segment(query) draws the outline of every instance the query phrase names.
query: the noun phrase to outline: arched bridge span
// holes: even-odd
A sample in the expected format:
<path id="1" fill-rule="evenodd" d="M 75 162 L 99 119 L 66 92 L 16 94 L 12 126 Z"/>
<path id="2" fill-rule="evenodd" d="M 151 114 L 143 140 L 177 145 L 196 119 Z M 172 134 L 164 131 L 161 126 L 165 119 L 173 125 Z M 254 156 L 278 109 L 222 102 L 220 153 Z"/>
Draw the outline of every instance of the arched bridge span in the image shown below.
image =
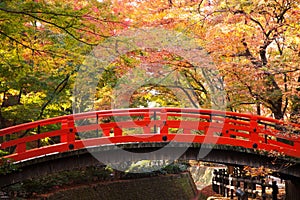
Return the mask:
<path id="1" fill-rule="evenodd" d="M 15 126 L 0 130 L 0 149 L 10 152 L 4 158 L 10 158 L 24 166 L 42 166 L 52 160 L 66 161 L 71 159 L 70 163 L 73 167 L 97 162 L 95 158 L 88 158 L 87 153 L 91 153 L 102 161 L 109 162 L 133 159 L 174 159 L 175 154 L 177 159 L 195 159 L 228 164 L 258 166 L 263 165 L 293 176 L 300 177 L 300 140 L 297 136 L 300 131 L 300 126 L 296 124 L 289 124 L 270 118 L 255 115 L 213 110 L 174 108 L 140 108 L 136 109 L 127 109 L 90 112 L 58 117 Z M 286 163 L 294 165 L 281 168 Z M 74 161 L 80 157 L 82 161 Z M 129 158 L 127 152 L 132 152 Z M 85 154 L 85 159 L 81 157 Z"/>

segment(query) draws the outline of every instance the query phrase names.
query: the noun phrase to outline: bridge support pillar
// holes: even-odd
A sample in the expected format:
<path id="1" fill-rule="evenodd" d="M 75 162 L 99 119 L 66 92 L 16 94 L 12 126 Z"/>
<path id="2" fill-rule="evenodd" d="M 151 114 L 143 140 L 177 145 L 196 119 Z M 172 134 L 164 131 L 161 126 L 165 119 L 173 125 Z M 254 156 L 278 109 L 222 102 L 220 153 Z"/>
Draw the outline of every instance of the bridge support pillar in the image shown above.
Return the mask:
<path id="1" fill-rule="evenodd" d="M 293 181 L 295 180 L 289 180 L 287 181 L 286 182 L 286 186 L 285 184 L 286 190 L 286 200 L 300 200 L 300 184 L 299 180 L 297 181 L 298 180 Z"/>

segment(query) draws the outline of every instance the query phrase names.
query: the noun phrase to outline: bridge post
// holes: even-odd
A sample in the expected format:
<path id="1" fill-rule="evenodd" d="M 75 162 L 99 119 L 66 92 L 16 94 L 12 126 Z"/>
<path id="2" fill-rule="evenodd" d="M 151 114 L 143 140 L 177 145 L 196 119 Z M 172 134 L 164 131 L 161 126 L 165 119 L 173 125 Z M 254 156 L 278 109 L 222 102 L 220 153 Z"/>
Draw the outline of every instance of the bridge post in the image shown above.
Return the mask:
<path id="1" fill-rule="evenodd" d="M 17 144 L 16 148 L 16 152 L 19 153 L 24 153 L 26 150 L 26 143 L 24 142 Z"/>
<path id="2" fill-rule="evenodd" d="M 168 133 L 167 118 L 167 113 L 165 109 L 162 109 L 161 112 L 160 121 L 161 119 L 161 126 L 162 126 L 160 130 L 160 133 L 163 135 L 167 135 Z"/>
<path id="3" fill-rule="evenodd" d="M 99 137 L 99 116 L 100 115 L 96 114 L 96 122 L 97 126 L 96 133 L 96 137 Z"/>
<path id="4" fill-rule="evenodd" d="M 122 136 L 122 130 L 119 126 L 115 126 L 113 130 L 114 136 Z"/>
<path id="5" fill-rule="evenodd" d="M 100 126 L 103 132 L 104 137 L 105 136 L 110 136 L 111 129 L 106 127 L 101 127 L 101 124 Z"/>
<path id="6" fill-rule="evenodd" d="M 41 132 L 41 127 L 42 126 L 38 125 L 37 130 L 37 134 L 40 134 Z M 40 138 L 37 142 L 38 149 L 40 146 L 41 148 L 41 140 Z"/>
<path id="7" fill-rule="evenodd" d="M 294 149 L 300 149 L 300 139 L 299 138 L 295 141 L 294 142 Z M 296 155 L 300 157 L 300 153 L 298 150 L 297 154 L 299 155 Z"/>
<path id="8" fill-rule="evenodd" d="M 143 130 L 144 134 L 148 134 L 151 133 L 151 128 L 149 126 L 151 120 L 150 119 L 149 113 L 148 113 L 144 115 L 144 123 L 145 123 L 143 127 Z"/>
<path id="9" fill-rule="evenodd" d="M 68 144 L 68 148 L 71 149 L 75 148 L 73 143 L 75 140 L 75 130 L 74 121 L 75 120 L 67 118 L 69 119 L 67 119 L 62 122 L 61 129 L 66 131 L 64 135 L 61 135 L 61 143 L 65 143 L 64 142 Z"/>
<path id="10" fill-rule="evenodd" d="M 257 119 L 257 117 L 256 116 L 251 116 L 250 121 L 250 127 L 251 131 L 250 134 L 250 138 L 249 138 L 252 143 L 253 141 L 253 146 L 251 147 L 256 148 L 257 148 L 258 142 L 259 144 L 259 137 L 257 133 L 258 124 Z"/>
<path id="11" fill-rule="evenodd" d="M 157 126 L 155 122 L 153 129 L 154 134 L 158 133 L 157 132 Z M 153 116 L 153 120 L 156 121 L 157 119 L 157 115 L 156 111 L 154 111 Z"/>

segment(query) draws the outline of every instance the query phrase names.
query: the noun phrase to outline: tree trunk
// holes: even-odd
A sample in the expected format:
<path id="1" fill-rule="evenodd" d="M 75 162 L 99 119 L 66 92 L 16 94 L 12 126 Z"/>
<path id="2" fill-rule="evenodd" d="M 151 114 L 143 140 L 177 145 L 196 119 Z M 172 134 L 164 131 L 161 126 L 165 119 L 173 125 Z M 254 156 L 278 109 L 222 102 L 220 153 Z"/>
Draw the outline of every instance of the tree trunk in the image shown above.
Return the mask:
<path id="1" fill-rule="evenodd" d="M 297 96 L 295 96 L 292 101 L 292 108 L 290 118 L 291 122 L 296 123 L 300 123 L 300 98 Z"/>
<path id="2" fill-rule="evenodd" d="M 274 113 L 274 118 L 276 119 L 280 119 L 278 120 L 283 119 L 284 115 L 284 114 L 281 109 L 281 104 L 279 107 L 279 104 L 277 108 L 276 106 L 273 110 L 272 108 L 273 115 Z"/>
<path id="3" fill-rule="evenodd" d="M 283 111 L 282 107 L 283 101 L 283 93 L 281 89 L 277 83 L 274 76 L 269 74 L 265 78 L 265 83 L 266 91 L 264 95 L 265 95 L 265 101 L 268 105 L 274 115 L 275 118 L 278 119 L 283 119 L 284 114 Z"/>
<path id="4" fill-rule="evenodd" d="M 300 97 L 298 95 L 294 95 L 292 98 L 291 104 L 292 102 L 291 109 L 291 114 L 290 118 L 291 122 L 296 123 L 300 123 Z M 296 91 L 298 92 L 300 91 L 300 87 L 296 88 Z M 298 77 L 298 83 L 300 83 L 300 77 Z"/>

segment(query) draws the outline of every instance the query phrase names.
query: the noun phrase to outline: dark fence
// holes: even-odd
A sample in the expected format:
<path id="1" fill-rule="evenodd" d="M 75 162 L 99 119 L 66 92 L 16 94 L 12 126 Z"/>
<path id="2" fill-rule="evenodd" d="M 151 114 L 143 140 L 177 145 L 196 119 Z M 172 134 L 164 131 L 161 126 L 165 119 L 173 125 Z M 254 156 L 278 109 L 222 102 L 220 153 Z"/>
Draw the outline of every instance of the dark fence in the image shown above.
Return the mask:
<path id="1" fill-rule="evenodd" d="M 262 176 L 254 176 L 256 177 L 246 176 L 242 171 L 236 171 L 232 174 L 228 174 L 227 170 L 223 169 L 215 170 L 214 169 L 212 183 L 213 191 L 225 197 L 230 197 L 231 200 L 235 197 L 241 200 L 250 198 L 254 199 L 258 197 L 259 198 L 264 200 L 269 199 L 278 200 L 277 196 L 279 192 L 278 188 L 277 181 L 272 181 L 272 184 L 266 183 L 266 177 Z M 268 189 L 272 191 L 268 193 L 266 191 Z"/>

